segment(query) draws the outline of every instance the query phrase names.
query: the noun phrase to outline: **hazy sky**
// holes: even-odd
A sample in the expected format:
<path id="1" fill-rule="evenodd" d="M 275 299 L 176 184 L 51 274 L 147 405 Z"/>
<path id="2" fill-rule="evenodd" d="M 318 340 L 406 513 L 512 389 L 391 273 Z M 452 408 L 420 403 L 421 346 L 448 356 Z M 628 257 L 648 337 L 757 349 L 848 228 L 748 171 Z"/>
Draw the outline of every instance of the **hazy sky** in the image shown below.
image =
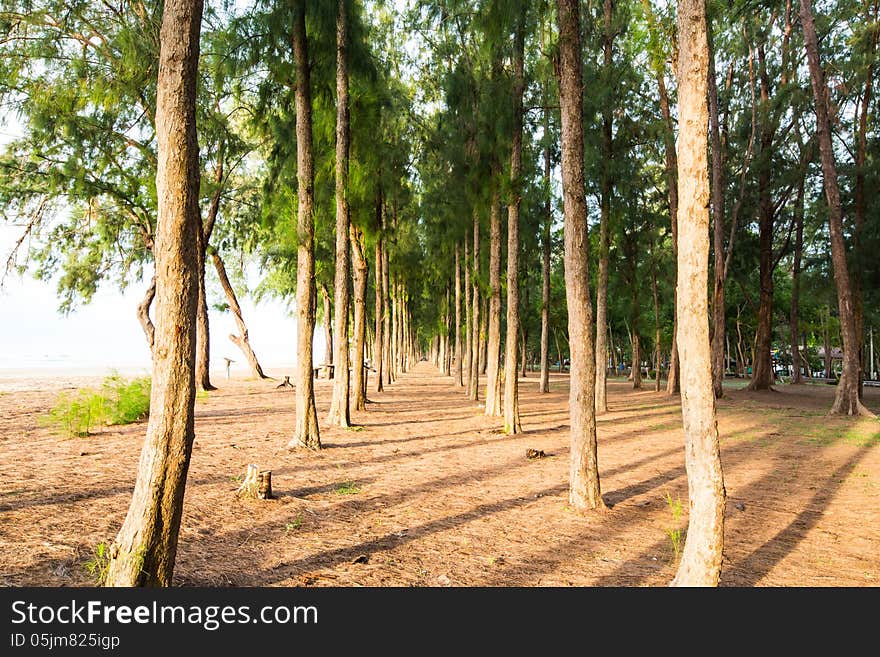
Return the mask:
<path id="1" fill-rule="evenodd" d="M 124 294 L 108 286 L 101 287 L 90 304 L 82 306 L 67 316 L 59 314 L 54 282 L 37 281 L 27 273 L 23 278 L 11 273 L 0 294 L 0 371 L 9 369 L 82 368 L 149 368 L 150 360 L 145 338 L 136 314 L 136 308 L 146 288 L 146 283 L 132 285 Z M 295 321 L 282 302 L 271 300 L 255 305 L 251 300 L 244 298 L 240 300 L 254 350 L 265 368 L 295 363 L 296 328 Z M 233 370 L 245 371 L 243 356 L 227 336 L 237 330 L 231 314 L 210 311 L 212 370 L 225 368 L 224 356 L 234 359 Z M 0 228 L 0 254 L 4 262 L 22 229 L 2 224 Z M 315 361 L 323 362 L 323 333 L 318 327 L 315 342 Z M 210 297 L 212 302 L 220 298 L 216 291 Z"/>

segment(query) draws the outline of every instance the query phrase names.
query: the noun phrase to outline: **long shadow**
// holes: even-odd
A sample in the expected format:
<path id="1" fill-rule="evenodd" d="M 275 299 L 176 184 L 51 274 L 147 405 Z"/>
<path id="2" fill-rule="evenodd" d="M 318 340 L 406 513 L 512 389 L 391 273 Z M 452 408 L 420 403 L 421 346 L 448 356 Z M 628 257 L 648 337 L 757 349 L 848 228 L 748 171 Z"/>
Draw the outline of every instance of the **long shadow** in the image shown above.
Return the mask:
<path id="1" fill-rule="evenodd" d="M 366 423 L 362 426 L 366 428 L 377 428 L 426 423 L 437 423 L 440 421 L 435 418 L 430 419 L 403 419 L 397 422 L 375 423 Z M 473 414 L 449 417 L 444 417 L 442 421 L 445 422 L 450 422 L 459 420 L 472 419 L 476 416 Z"/>
<path id="2" fill-rule="evenodd" d="M 42 495 L 36 498 L 23 500 L 11 503 L 0 504 L 0 513 L 4 512 L 17 511 L 27 508 L 34 507 L 67 504 L 113 496 L 122 493 L 129 493 L 133 490 L 134 482 L 129 485 L 121 485 L 108 488 L 73 492 L 61 492 L 48 496 Z"/>
<path id="3" fill-rule="evenodd" d="M 666 411 L 645 413 L 645 412 L 622 416 L 612 415 L 615 411 L 610 412 L 597 417 L 597 424 L 627 423 L 632 420 L 651 421 L 656 421 L 667 416 L 680 416 L 680 406 Z"/>
<path id="4" fill-rule="evenodd" d="M 810 530 L 814 528 L 839 490 L 846 475 L 850 474 L 872 448 L 871 443 L 861 448 L 827 478 L 803 509 L 788 525 L 742 560 L 733 565 L 730 570 L 740 574 L 732 584 L 744 586 L 753 586 L 799 545 Z"/>
<path id="5" fill-rule="evenodd" d="M 561 544 L 557 543 L 529 558 L 529 565 L 518 568 L 517 582 L 503 581 L 496 578 L 485 583 L 485 585 L 525 585 L 529 580 L 547 573 L 556 567 L 562 560 L 566 554 L 582 551 L 586 543 L 599 537 L 594 531 L 592 534 L 582 534 Z M 633 491 L 639 490 L 640 494 L 681 477 L 685 474 L 683 463 L 644 481 L 626 487 L 617 491 L 603 492 L 603 499 L 607 500 L 616 499 L 617 504 L 637 494 Z M 616 578 L 638 579 L 626 573 L 635 566 L 641 567 L 650 556 L 657 553 L 657 546 L 653 546 L 640 556 L 626 562 L 613 572 L 600 578 L 596 585 L 617 585 Z M 636 524 L 643 518 L 644 512 L 638 507 L 627 506 L 625 511 L 613 510 L 597 532 L 604 532 L 606 523 L 614 523 L 614 528 L 619 531 Z M 613 470 L 600 471 L 600 477 L 607 477 L 625 471 L 633 470 L 653 460 L 684 451 L 677 447 L 653 457 L 649 457 L 638 462 L 625 464 Z M 744 460 L 750 455 L 749 444 L 743 443 L 727 450 L 724 455 L 725 468 Z"/>
<path id="6" fill-rule="evenodd" d="M 267 415 L 275 413 L 286 413 L 289 409 L 275 406 L 269 407 L 261 407 L 241 409 L 233 409 L 209 411 L 196 411 L 194 416 L 196 420 L 209 419 L 237 418 L 258 415 Z"/>
<path id="7" fill-rule="evenodd" d="M 461 513 L 433 520 L 409 529 L 404 532 L 388 533 L 381 537 L 328 551 L 324 551 L 269 569 L 256 572 L 254 585 L 263 586 L 270 585 L 315 568 L 328 568 L 344 562 L 349 562 L 362 555 L 370 557 L 378 552 L 391 549 L 439 531 L 447 530 L 484 517 L 533 502 L 536 495 L 543 496 L 556 495 L 567 489 L 567 484 L 547 488 L 539 491 L 491 503 L 482 504 Z"/>
<path id="8" fill-rule="evenodd" d="M 130 483 L 101 489 L 81 490 L 74 492 L 57 492 L 56 494 L 47 496 L 41 493 L 39 497 L 1 504 L 0 505 L 0 513 L 18 511 L 26 508 L 68 504 L 114 496 L 120 494 L 131 494 L 134 488 L 134 478 Z M 187 486 L 208 485 L 227 481 L 227 477 L 217 476 L 213 477 L 205 477 L 198 479 L 189 479 Z"/>
<path id="9" fill-rule="evenodd" d="M 726 565 L 722 572 L 722 585 L 743 586 L 753 586 L 786 556 L 794 550 L 821 518 L 824 510 L 841 487 L 832 485 L 854 469 L 870 449 L 869 445 L 862 448 L 825 480 L 824 484 L 791 523 L 743 560 Z M 616 585 L 620 578 L 626 579 L 634 585 L 642 582 L 649 575 L 643 571 L 651 556 L 662 551 L 667 542 L 660 540 L 634 558 L 627 561 L 613 572 L 597 580 L 596 586 Z M 748 486 L 737 498 L 752 499 L 764 492 L 769 481 L 775 477 L 776 473 L 770 472 Z M 639 570 L 636 574 L 629 573 L 634 569 Z"/>
<path id="10" fill-rule="evenodd" d="M 341 488 L 352 483 L 351 480 L 345 480 L 323 485 L 312 486 L 286 491 L 274 490 L 275 497 L 282 497 L 289 496 L 299 498 L 308 498 L 309 496 L 322 494 L 337 491 Z M 373 483 L 376 479 L 358 477 L 355 483 L 359 486 Z"/>
<path id="11" fill-rule="evenodd" d="M 351 497 L 333 506 L 334 516 L 346 511 L 361 513 L 402 503 L 427 491 L 437 492 L 463 483 L 486 478 L 531 466 L 529 462 L 518 459 L 475 471 L 458 473 L 424 482 L 421 486 L 401 491 L 391 495 L 385 494 L 362 500 Z M 506 508 L 534 500 L 536 492 L 527 490 L 524 494 L 498 503 L 484 504 L 446 519 L 432 521 L 416 528 L 418 535 L 423 535 L 472 520 Z M 370 544 L 383 544 L 389 540 L 396 546 L 402 539 L 395 532 L 380 539 L 306 557 L 294 563 L 306 562 L 322 566 L 332 566 L 348 557 L 363 554 Z M 237 543 L 245 537 L 268 530 L 277 525 L 277 519 L 268 521 L 259 526 L 225 533 L 217 537 L 226 543 Z M 620 472 L 645 465 L 652 461 L 681 451 L 677 448 L 663 453 L 646 457 L 634 463 L 628 463 L 603 472 L 604 476 L 611 476 Z M 539 495 L 556 494 L 567 490 L 569 484 L 565 483 L 542 491 L 537 491 Z M 199 551 L 198 542 L 205 539 L 196 539 L 196 545 L 192 550 Z M 415 537 L 411 530 L 407 530 L 410 539 Z M 277 568 L 265 572 L 277 573 Z M 285 579 L 283 574 L 279 579 Z"/>

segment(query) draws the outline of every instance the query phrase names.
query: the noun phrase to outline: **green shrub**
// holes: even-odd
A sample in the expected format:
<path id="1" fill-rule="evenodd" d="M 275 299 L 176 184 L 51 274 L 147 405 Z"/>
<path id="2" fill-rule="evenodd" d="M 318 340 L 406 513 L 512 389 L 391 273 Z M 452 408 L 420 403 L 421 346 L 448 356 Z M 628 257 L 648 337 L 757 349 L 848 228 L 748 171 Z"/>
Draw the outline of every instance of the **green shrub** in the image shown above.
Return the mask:
<path id="1" fill-rule="evenodd" d="M 88 389 L 82 389 L 73 394 L 61 393 L 58 398 L 55 405 L 43 419 L 44 423 L 53 426 L 67 437 L 81 437 L 89 435 L 92 428 L 103 421 L 106 413 L 105 409 L 106 401 L 102 395 Z"/>
<path id="2" fill-rule="evenodd" d="M 146 418 L 149 414 L 151 387 L 151 380 L 148 376 L 127 380 L 115 373 L 106 378 L 103 384 L 103 395 L 106 401 L 106 423 L 113 425 L 129 424 Z"/>
<path id="3" fill-rule="evenodd" d="M 128 380 L 115 373 L 104 379 L 101 390 L 81 389 L 72 394 L 61 393 L 50 411 L 43 419 L 43 423 L 54 427 L 67 437 L 87 437 L 95 426 L 102 425 L 118 425 L 132 423 L 146 418 L 149 413 L 151 381 L 149 377 L 142 377 Z"/>

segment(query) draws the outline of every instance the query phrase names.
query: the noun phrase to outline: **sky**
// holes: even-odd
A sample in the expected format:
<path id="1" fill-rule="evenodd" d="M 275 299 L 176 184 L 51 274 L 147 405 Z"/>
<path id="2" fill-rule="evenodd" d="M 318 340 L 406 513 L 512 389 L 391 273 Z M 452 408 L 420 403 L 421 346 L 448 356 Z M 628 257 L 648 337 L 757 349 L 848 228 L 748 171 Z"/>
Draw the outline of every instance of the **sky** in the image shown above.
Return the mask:
<path id="1" fill-rule="evenodd" d="M 110 286 L 101 286 L 90 304 L 80 306 L 66 317 L 58 312 L 59 301 L 55 293 L 57 281 L 37 281 L 29 273 L 21 277 L 14 273 L 8 275 L 0 292 L 0 376 L 13 370 L 35 370 L 34 374 L 47 370 L 100 372 L 118 369 L 124 373 L 150 370 L 150 356 L 144 335 L 135 311 L 146 289 L 147 282 L 132 285 L 124 293 Z M 250 298 L 239 298 L 253 349 L 265 368 L 289 368 L 295 363 L 296 321 L 284 303 L 277 300 L 266 300 L 256 304 Z M 233 358 L 232 371 L 244 373 L 247 369 L 243 355 L 227 337 L 237 329 L 231 313 L 211 310 L 209 314 L 212 370 L 225 370 L 224 357 Z M 0 253 L 3 264 L 19 235 L 21 228 L 0 224 Z M 318 325 L 315 340 L 315 362 L 323 362 L 323 333 Z M 216 290 L 208 295 L 211 302 L 221 300 Z"/>

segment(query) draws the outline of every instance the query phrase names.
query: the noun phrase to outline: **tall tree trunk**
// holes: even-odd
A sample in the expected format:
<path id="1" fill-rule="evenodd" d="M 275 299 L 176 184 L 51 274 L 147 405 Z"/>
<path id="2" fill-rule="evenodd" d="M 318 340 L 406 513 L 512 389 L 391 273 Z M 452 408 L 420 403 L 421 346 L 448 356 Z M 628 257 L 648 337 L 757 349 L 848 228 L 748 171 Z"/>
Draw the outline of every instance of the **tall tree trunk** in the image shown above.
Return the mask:
<path id="1" fill-rule="evenodd" d="M 633 389 L 641 389 L 642 385 L 641 368 L 641 361 L 640 338 L 638 333 L 634 331 L 633 333 L 632 346 L 633 351 L 632 366 Z"/>
<path id="2" fill-rule="evenodd" d="M 678 188 L 678 167 L 674 129 L 670 111 L 668 94 L 662 72 L 657 75 L 661 112 L 665 127 L 664 136 L 666 173 L 668 189 L 668 202 L 671 225 L 671 238 L 673 254 L 677 267 L 679 238 L 677 224 L 679 199 Z M 678 291 L 675 287 L 673 291 L 674 303 L 674 310 L 672 342 L 670 353 L 670 365 L 667 382 L 667 393 L 672 394 L 680 393 L 680 366 L 678 342 L 679 322 L 677 297 Z"/>
<path id="3" fill-rule="evenodd" d="M 582 57 L 580 29 L 580 0 L 558 0 L 559 52 L 559 86 L 560 90 L 562 174 L 564 217 L 564 254 L 571 364 L 569 403 L 570 409 L 571 455 L 569 500 L 575 511 L 606 508 L 601 495 L 597 456 L 595 405 L 595 363 L 592 308 L 589 283 L 589 246 L 584 178 L 583 105 Z"/>
<path id="4" fill-rule="evenodd" d="M 380 193 L 377 199 L 377 224 L 378 232 L 375 249 L 375 329 L 374 333 L 375 343 L 372 362 L 376 370 L 376 392 L 383 392 L 385 374 L 384 365 L 384 333 L 383 329 L 384 317 L 387 311 L 384 306 L 384 297 L 382 293 L 383 271 L 382 245 L 383 209 L 384 205 Z"/>
<path id="5" fill-rule="evenodd" d="M 400 286 L 401 309 L 400 340 L 399 344 L 400 348 L 400 354 L 401 370 L 404 374 L 409 370 L 410 338 L 409 323 L 408 300 L 408 294 L 402 280 Z"/>
<path id="6" fill-rule="evenodd" d="M 773 134 L 767 130 L 766 126 L 762 128 L 761 143 L 762 162 L 758 178 L 759 260 L 759 271 L 760 289 L 755 348 L 755 356 L 752 377 L 748 390 L 767 390 L 771 388 L 774 378 L 771 354 L 773 319 L 773 232 L 774 216 L 773 203 L 770 194 L 770 162 Z M 766 93 L 762 83 L 762 101 Z"/>
<path id="7" fill-rule="evenodd" d="M 454 255 L 455 261 L 455 347 L 454 357 L 455 363 L 454 380 L 454 384 L 460 388 L 464 385 L 462 374 L 463 369 L 462 358 L 461 323 L 461 269 L 459 245 L 456 242 Z"/>
<path id="8" fill-rule="evenodd" d="M 551 242 L 552 209 L 551 164 L 549 133 L 549 108 L 545 107 L 548 103 L 545 99 L 544 120 L 544 192 L 545 196 L 544 219 L 542 242 L 542 301 L 541 324 L 541 356 L 539 392 L 546 393 L 550 392 L 549 379 L 549 318 L 550 294 Z"/>
<path id="9" fill-rule="evenodd" d="M 323 304 L 323 319 L 322 323 L 325 335 L 325 356 L 324 360 L 325 364 L 333 364 L 334 360 L 334 344 L 332 324 L 332 319 L 333 315 L 331 298 L 329 291 L 326 286 L 322 283 L 320 287 L 320 292 Z M 327 370 L 327 376 L 329 379 L 329 367 Z"/>
<path id="10" fill-rule="evenodd" d="M 335 179 L 336 225 L 334 300 L 335 307 L 334 332 L 336 336 L 334 384 L 328 418 L 329 425 L 347 428 L 350 424 L 350 406 L 349 389 L 350 385 L 349 356 L 349 281 L 350 275 L 349 246 L 349 211 L 348 192 L 350 129 L 348 51 L 348 0 L 337 0 L 336 33 L 336 128 Z"/>
<path id="11" fill-rule="evenodd" d="M 196 383 L 204 391 L 217 390 L 210 382 L 210 336 L 208 310 L 205 279 L 206 260 L 214 225 L 219 212 L 219 207 L 222 190 L 222 182 L 224 173 L 223 158 L 223 147 L 221 144 L 214 176 L 215 189 L 200 233 L 199 256 L 199 291 L 196 330 L 197 347 L 196 352 Z"/>
<path id="12" fill-rule="evenodd" d="M 525 36 L 524 17 L 521 13 L 518 22 L 514 45 L 513 129 L 511 143 L 511 162 L 510 167 L 511 189 L 511 200 L 508 207 L 507 279 L 506 347 L 505 351 L 504 422 L 505 432 L 509 434 L 522 433 L 519 411 L 517 364 L 518 337 L 521 331 L 519 312 L 519 238 L 518 233 L 521 196 L 522 145 L 523 119 L 524 61 L 524 42 Z M 523 334 L 522 354 L 525 358 L 525 338 Z"/>
<path id="13" fill-rule="evenodd" d="M 824 375 L 826 379 L 832 378 L 832 351 L 830 337 L 830 310 L 826 304 L 823 317 L 823 335 L 824 357 Z"/>
<path id="14" fill-rule="evenodd" d="M 444 308 L 443 307 L 442 320 L 443 324 L 441 328 L 440 341 L 440 365 L 441 373 L 447 376 L 451 375 L 448 356 L 449 350 L 450 309 L 451 305 L 450 294 L 450 284 L 447 280 Z"/>
<path id="15" fill-rule="evenodd" d="M 880 31 L 877 27 L 879 2 L 874 0 L 865 18 L 867 23 L 873 25 L 870 44 L 866 59 L 867 63 L 863 92 L 859 101 L 858 122 L 855 132 L 855 164 L 854 199 L 854 225 L 852 250 L 855 266 L 851 267 L 851 280 L 856 334 L 859 342 L 859 358 L 860 362 L 859 383 L 859 399 L 863 397 L 863 383 L 865 372 L 870 377 L 872 363 L 865 367 L 864 322 L 864 306 L 861 281 L 864 254 L 862 244 L 862 235 L 864 228 L 867 207 L 865 195 L 866 167 L 868 148 L 868 122 L 873 93 L 876 53 Z"/>
<path id="16" fill-rule="evenodd" d="M 238 335 L 230 334 L 229 338 L 243 353 L 251 369 L 253 376 L 260 379 L 271 378 L 265 375 L 249 341 L 248 329 L 244 321 L 242 311 L 225 269 L 225 265 L 216 250 L 211 250 L 211 256 L 222 287 L 225 293 L 239 332 Z"/>
<path id="17" fill-rule="evenodd" d="M 842 207 L 837 178 L 837 171 L 831 136 L 831 129 L 828 110 L 826 103 L 829 92 L 822 71 L 810 0 L 800 0 L 800 16 L 805 38 L 805 45 L 813 92 L 825 193 L 829 211 L 829 225 L 834 275 L 838 296 L 838 304 L 843 345 L 843 361 L 842 374 L 837 387 L 835 399 L 830 412 L 836 414 L 875 416 L 860 402 L 858 394 L 860 370 L 859 355 L 860 338 L 857 333 L 852 292 L 846 256 L 846 250 L 843 234 Z"/>
<path id="18" fill-rule="evenodd" d="M 720 578 L 724 533 L 725 490 L 723 481 L 711 370 L 711 358 L 708 329 L 709 181 L 707 155 L 707 87 L 708 53 L 704 0 L 680 0 L 678 4 L 679 49 L 679 147 L 678 180 L 681 203 L 678 227 L 680 241 L 689 248 L 678 250 L 677 269 L 679 339 L 682 379 L 681 401 L 685 442 L 685 456 L 689 493 L 689 525 L 680 563 L 672 584 L 679 586 L 717 586 Z"/>
<path id="19" fill-rule="evenodd" d="M 496 171 L 492 176 L 493 180 L 493 190 L 491 195 L 489 249 L 489 285 L 487 322 L 487 355 L 485 360 L 487 369 L 484 415 L 497 417 L 502 415 L 500 366 L 501 346 L 501 231 L 500 208 L 497 188 L 499 175 Z"/>
<path id="20" fill-rule="evenodd" d="M 205 267 L 205 256 L 200 254 L 197 307 L 196 320 L 196 379 L 197 385 L 201 390 L 209 391 L 218 389 L 210 382 L 210 335 L 204 271 Z"/>
<path id="21" fill-rule="evenodd" d="M 392 380 L 396 380 L 400 376 L 399 361 L 399 302 L 396 276 L 391 283 L 390 291 L 391 315 L 391 376 Z"/>
<path id="22" fill-rule="evenodd" d="M 764 42 L 757 45 L 761 105 L 764 110 L 761 114 L 760 151 L 758 179 L 759 265 L 760 293 L 752 379 L 747 389 L 752 390 L 766 390 L 771 389 L 775 376 L 771 353 L 773 334 L 773 272 L 776 263 L 773 252 L 774 221 L 776 212 L 771 194 L 772 160 L 775 146 L 774 142 L 779 123 L 779 111 L 770 106 L 770 83 L 767 69 Z M 788 77 L 789 45 L 791 28 L 790 5 L 786 9 L 786 27 L 783 33 L 781 83 L 786 84 Z"/>
<path id="23" fill-rule="evenodd" d="M 598 269 L 596 313 L 596 376 L 595 403 L 597 415 L 608 411 L 607 398 L 607 306 L 609 255 L 609 226 L 611 205 L 614 182 L 611 170 L 613 158 L 613 109 L 614 97 L 612 77 L 614 34 L 612 22 L 613 12 L 613 0 L 604 0 L 603 5 L 604 26 L 603 59 L 604 82 L 611 95 L 602 106 L 602 154 L 605 164 L 602 170 L 600 186 L 600 217 L 598 255 Z"/>
<path id="24" fill-rule="evenodd" d="M 384 234 L 385 225 L 386 225 L 384 208 L 383 213 L 382 259 L 383 333 L 384 340 L 382 352 L 383 356 L 383 367 L 385 379 L 385 384 L 390 384 L 392 379 L 391 340 L 391 319 L 389 259 L 387 239 Z"/>
<path id="25" fill-rule="evenodd" d="M 488 300 L 488 296 L 484 295 L 481 298 L 480 331 L 479 330 L 480 347 L 479 374 L 486 375 L 488 345 L 487 334 Z"/>
<path id="26" fill-rule="evenodd" d="M 713 391 L 717 400 L 723 396 L 725 328 L 725 269 L 724 234 L 725 230 L 724 203 L 725 178 L 724 173 L 724 155 L 721 137 L 712 27 L 710 22 L 707 31 L 708 57 L 708 93 L 709 123 L 711 144 L 711 193 L 713 232 L 713 282 L 711 343 Z"/>
<path id="27" fill-rule="evenodd" d="M 297 226 L 298 241 L 296 298 L 297 326 L 296 417 L 294 435 L 288 446 L 315 449 L 321 448 L 314 393 L 313 368 L 313 341 L 316 305 L 314 246 L 314 159 L 312 134 L 310 69 L 306 31 L 306 0 L 297 0 L 294 5 L 295 12 L 292 40 L 297 82 L 295 93 L 296 114 L 298 203 Z M 329 323 L 329 314 L 325 319 L 325 323 Z"/>
<path id="28" fill-rule="evenodd" d="M 367 322 L 366 309 L 366 301 L 368 280 L 368 267 L 365 248 L 363 231 L 351 224 L 350 233 L 353 260 L 354 320 L 353 332 L 354 338 L 354 359 L 352 365 L 353 373 L 354 409 L 358 411 L 366 409 L 365 351 Z"/>
<path id="29" fill-rule="evenodd" d="M 790 305 L 790 341 L 792 361 L 792 371 L 791 384 L 797 384 L 803 383 L 801 374 L 802 360 L 799 347 L 799 302 L 801 263 L 803 247 L 803 230 L 805 181 L 803 176 L 799 182 L 795 210 L 795 242 L 792 277 L 792 287 Z"/>
<path id="30" fill-rule="evenodd" d="M 652 259 L 652 268 L 651 273 L 652 291 L 654 315 L 654 344 L 655 384 L 654 388 L 655 392 L 659 392 L 661 388 L 661 329 L 656 264 Z"/>
<path id="31" fill-rule="evenodd" d="M 172 581 L 188 469 L 194 436 L 195 362 L 195 320 L 198 298 L 199 243 L 202 228 L 198 201 L 200 180 L 195 106 L 202 4 L 200 0 L 166 0 L 162 16 L 156 105 L 157 165 L 156 185 L 158 208 L 155 248 L 157 303 L 150 414 L 130 507 L 111 549 L 105 584 L 109 586 L 169 586 Z"/>
<path id="32" fill-rule="evenodd" d="M 475 401 L 479 399 L 479 386 L 481 343 L 480 299 L 479 284 L 479 273 L 480 269 L 479 254 L 479 215 L 475 208 L 473 215 L 473 250 L 472 311 L 472 330 L 473 334 L 471 340 L 473 352 L 471 363 L 472 372 L 471 377 L 471 385 L 468 396 L 470 400 Z"/>
<path id="33" fill-rule="evenodd" d="M 472 341 L 473 337 L 473 323 L 471 297 L 470 270 L 471 271 L 467 236 L 465 236 L 464 251 L 464 267 L 465 313 L 465 353 L 464 362 L 466 381 L 466 394 L 470 398 L 473 381 L 473 371 L 472 362 L 475 351 Z"/>

